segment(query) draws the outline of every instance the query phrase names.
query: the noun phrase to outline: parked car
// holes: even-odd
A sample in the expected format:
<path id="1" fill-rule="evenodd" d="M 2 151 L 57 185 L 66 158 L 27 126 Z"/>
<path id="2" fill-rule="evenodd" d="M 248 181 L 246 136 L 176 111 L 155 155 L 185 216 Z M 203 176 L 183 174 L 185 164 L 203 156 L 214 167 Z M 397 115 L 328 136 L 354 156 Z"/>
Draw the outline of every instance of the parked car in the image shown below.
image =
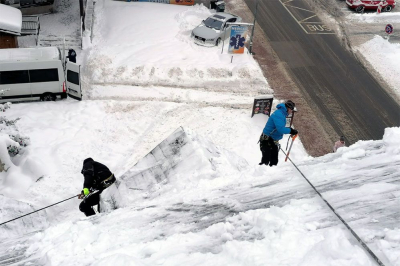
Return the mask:
<path id="1" fill-rule="evenodd" d="M 381 0 L 346 0 L 346 4 L 347 4 L 349 8 L 354 9 L 356 12 L 361 13 L 365 10 L 377 10 L 378 7 L 381 2 Z M 396 1 L 394 0 L 383 0 L 382 3 L 382 11 L 390 12 L 394 7 L 395 9 Z"/>
<path id="2" fill-rule="evenodd" d="M 225 23 L 239 22 L 243 20 L 239 17 L 232 14 L 221 12 L 219 12 L 209 17 L 205 20 L 198 26 L 192 31 L 191 36 L 196 44 L 207 46 L 218 46 L 224 38 L 229 38 L 230 34 L 231 26 Z"/>

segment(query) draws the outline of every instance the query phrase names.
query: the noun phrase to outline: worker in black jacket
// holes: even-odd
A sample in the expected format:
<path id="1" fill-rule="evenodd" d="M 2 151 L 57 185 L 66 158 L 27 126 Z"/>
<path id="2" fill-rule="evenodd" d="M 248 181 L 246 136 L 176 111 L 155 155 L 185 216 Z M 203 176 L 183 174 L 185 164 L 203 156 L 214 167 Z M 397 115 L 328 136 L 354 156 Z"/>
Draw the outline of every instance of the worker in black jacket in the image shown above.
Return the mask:
<path id="1" fill-rule="evenodd" d="M 77 57 L 75 50 L 71 49 L 69 49 L 68 54 L 69 55 L 65 57 L 68 58 L 70 62 L 76 63 L 76 55 Z"/>
<path id="2" fill-rule="evenodd" d="M 83 161 L 83 167 L 81 172 L 84 176 L 84 180 L 83 189 L 81 193 L 78 198 L 83 200 L 79 206 L 80 211 L 84 212 L 86 216 L 90 216 L 96 214 L 92 207 L 93 206 L 98 205 L 98 211 L 100 211 L 100 196 L 101 192 L 111 185 L 116 181 L 114 174 L 104 165 L 100 163 L 95 161 L 91 158 L 88 158 Z"/>

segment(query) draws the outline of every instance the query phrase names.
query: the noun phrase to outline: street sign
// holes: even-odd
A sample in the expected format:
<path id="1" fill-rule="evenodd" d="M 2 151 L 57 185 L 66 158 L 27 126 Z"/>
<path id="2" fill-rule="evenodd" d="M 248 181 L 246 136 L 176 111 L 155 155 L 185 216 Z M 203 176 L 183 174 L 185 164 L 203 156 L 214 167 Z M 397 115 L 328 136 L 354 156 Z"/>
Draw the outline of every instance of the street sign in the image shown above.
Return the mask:
<path id="1" fill-rule="evenodd" d="M 244 53 L 244 49 L 247 32 L 247 26 L 241 25 L 232 25 L 231 29 L 231 33 L 228 51 L 228 53 L 233 54 L 242 54 Z"/>
<path id="2" fill-rule="evenodd" d="M 388 34 L 389 34 L 393 33 L 393 29 L 394 30 L 392 25 L 391 24 L 387 24 L 385 28 L 385 32 Z"/>

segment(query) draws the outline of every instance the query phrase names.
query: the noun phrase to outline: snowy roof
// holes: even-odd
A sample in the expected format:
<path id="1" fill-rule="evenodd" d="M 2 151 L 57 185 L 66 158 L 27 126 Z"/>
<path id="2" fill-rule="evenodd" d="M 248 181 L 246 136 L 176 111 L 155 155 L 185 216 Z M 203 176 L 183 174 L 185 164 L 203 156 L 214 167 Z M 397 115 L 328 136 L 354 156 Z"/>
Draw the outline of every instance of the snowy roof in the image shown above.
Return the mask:
<path id="1" fill-rule="evenodd" d="M 22 23 L 22 14 L 20 10 L 16 8 L 5 5 L 4 4 L 0 4 L 0 31 L 3 32 L 10 33 L 16 35 L 20 35 L 21 31 Z"/>
<path id="2" fill-rule="evenodd" d="M 4 49 L 0 49 L 0 61 L 17 61 L 38 60 L 60 60 L 60 53 L 57 47 L 39 47 L 37 48 L 20 48 Z"/>

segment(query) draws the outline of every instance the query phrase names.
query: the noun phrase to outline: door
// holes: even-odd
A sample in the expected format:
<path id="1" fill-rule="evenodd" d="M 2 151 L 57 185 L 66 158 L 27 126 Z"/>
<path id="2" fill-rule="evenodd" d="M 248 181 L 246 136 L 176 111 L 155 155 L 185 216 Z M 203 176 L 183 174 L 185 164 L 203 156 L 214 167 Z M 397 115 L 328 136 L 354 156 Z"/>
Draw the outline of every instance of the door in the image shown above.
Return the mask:
<path id="1" fill-rule="evenodd" d="M 68 61 L 66 65 L 66 78 L 67 94 L 72 98 L 77 100 L 81 100 L 82 98 L 81 88 L 80 75 L 80 65 Z"/>

